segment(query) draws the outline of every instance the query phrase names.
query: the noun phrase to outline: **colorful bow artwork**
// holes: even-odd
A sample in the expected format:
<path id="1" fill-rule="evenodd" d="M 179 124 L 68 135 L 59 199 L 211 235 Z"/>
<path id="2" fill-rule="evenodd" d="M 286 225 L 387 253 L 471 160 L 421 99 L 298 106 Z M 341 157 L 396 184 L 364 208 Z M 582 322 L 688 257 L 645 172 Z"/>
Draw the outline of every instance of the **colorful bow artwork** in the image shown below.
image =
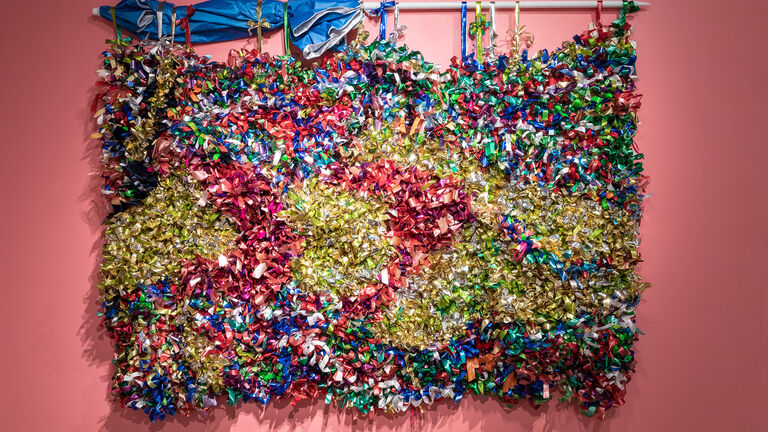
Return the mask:
<path id="1" fill-rule="evenodd" d="M 271 56 L 254 49 L 233 52 L 229 62 L 217 62 L 190 49 L 156 50 L 152 42 L 131 43 L 119 37 L 104 53 L 93 111 L 103 164 L 101 192 L 108 207 L 98 286 L 103 324 L 115 347 L 111 390 L 123 406 L 145 412 L 151 420 L 245 402 L 320 400 L 367 414 L 415 410 L 447 400 L 459 402 L 467 393 L 490 396 L 505 404 L 539 404 L 555 399 L 576 405 L 585 415 L 601 417 L 622 404 L 635 369 L 634 343 L 640 337 L 634 312 L 647 285 L 637 273 L 639 233 L 646 187 L 642 154 L 634 149 L 640 102 L 635 79 L 636 52 L 624 14 L 634 9 L 629 1 L 616 22 L 600 31 L 587 30 L 554 49 L 531 56 L 483 58 L 456 59 L 443 71 L 418 52 L 380 38 L 369 44 L 359 42 L 308 67 L 291 56 Z M 470 30 L 480 44 L 487 21 L 479 12 Z"/>

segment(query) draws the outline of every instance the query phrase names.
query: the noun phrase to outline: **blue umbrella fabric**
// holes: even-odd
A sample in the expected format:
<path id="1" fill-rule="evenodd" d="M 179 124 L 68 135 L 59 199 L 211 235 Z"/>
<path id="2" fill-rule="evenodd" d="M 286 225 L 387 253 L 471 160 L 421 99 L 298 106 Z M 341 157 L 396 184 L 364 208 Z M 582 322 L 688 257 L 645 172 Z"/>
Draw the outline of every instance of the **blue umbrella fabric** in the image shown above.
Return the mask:
<path id="1" fill-rule="evenodd" d="M 327 50 L 343 42 L 346 35 L 361 22 L 365 14 L 358 0 L 335 1 L 331 0 L 321 1 L 307 1 L 289 2 L 288 14 L 291 39 L 296 45 L 300 47 L 305 58 L 314 58 L 319 56 Z"/>
<path id="2" fill-rule="evenodd" d="M 364 13 L 358 0 L 325 1 L 305 0 L 291 0 L 288 4 L 288 24 L 292 42 L 298 46 L 306 58 L 314 58 L 343 41 L 346 34 L 362 20 Z M 194 44 L 235 40 L 255 36 L 258 19 L 258 0 L 209 0 L 191 6 L 194 11 L 189 18 L 190 42 Z M 185 42 L 185 31 L 176 24 L 175 31 L 172 20 L 173 3 L 153 0 L 121 0 L 114 8 L 116 24 L 143 39 L 158 39 L 158 15 L 162 23 L 162 35 L 167 38 L 174 32 L 174 42 Z M 276 0 L 262 0 L 261 5 L 261 21 L 262 33 L 281 28 L 283 24 L 283 2 Z M 111 6 L 101 6 L 98 10 L 100 16 L 111 21 Z M 175 8 L 177 21 L 186 19 L 188 9 L 183 6 Z M 162 2 L 162 14 L 157 14 Z"/>
<path id="3" fill-rule="evenodd" d="M 210 0 L 191 6 L 194 10 L 189 20 L 191 36 L 191 43 L 202 43 L 233 40 L 250 37 L 253 33 L 253 27 L 257 18 L 257 1 L 225 0 Z M 122 0 L 115 7 L 116 24 L 143 39 L 158 39 L 158 12 L 160 2 L 155 0 Z M 283 3 L 277 0 L 263 0 L 262 5 L 262 27 L 264 31 L 281 27 L 283 22 Z M 162 35 L 170 35 L 173 29 L 172 18 L 173 3 L 165 2 L 162 15 Z M 100 6 L 99 11 L 100 16 L 111 21 L 110 6 Z M 182 6 L 176 9 L 177 21 L 187 17 L 187 8 Z M 174 41 L 185 42 L 185 33 L 176 26 Z"/>

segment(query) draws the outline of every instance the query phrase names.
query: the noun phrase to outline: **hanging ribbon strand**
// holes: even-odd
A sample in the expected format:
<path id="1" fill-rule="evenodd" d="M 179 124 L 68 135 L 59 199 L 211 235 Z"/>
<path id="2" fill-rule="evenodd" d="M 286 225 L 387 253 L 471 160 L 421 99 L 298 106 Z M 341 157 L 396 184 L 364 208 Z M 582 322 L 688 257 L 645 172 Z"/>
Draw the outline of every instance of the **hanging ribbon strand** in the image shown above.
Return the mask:
<path id="1" fill-rule="evenodd" d="M 172 45 L 175 39 L 176 18 L 177 8 L 175 5 L 172 10 L 171 22 L 172 26 L 171 32 L 171 36 L 170 39 Z"/>
<path id="2" fill-rule="evenodd" d="M 482 11 L 482 2 L 477 1 L 475 11 L 475 21 L 470 26 L 470 31 L 475 39 L 475 48 L 477 59 L 481 64 L 483 61 L 483 46 L 482 48 L 483 38 L 487 24 L 486 18 Z"/>
<path id="3" fill-rule="evenodd" d="M 189 50 L 191 47 L 191 39 L 190 18 L 195 12 L 194 7 L 190 6 L 186 6 L 186 12 L 185 17 L 178 20 L 176 24 L 181 28 L 185 30 L 185 34 L 186 46 Z"/>
<path id="4" fill-rule="evenodd" d="M 367 40 L 371 34 L 365 29 L 363 19 L 357 25 L 357 34 L 354 40 L 350 42 L 349 47 L 349 51 L 359 53 L 365 48 Z"/>
<path id="5" fill-rule="evenodd" d="M 520 33 L 519 22 L 520 4 L 519 0 L 516 1 L 514 17 L 515 19 L 514 47 L 516 56 L 520 50 Z"/>
<path id="6" fill-rule="evenodd" d="M 251 34 L 251 29 L 255 28 L 257 33 L 257 49 L 260 56 L 262 53 L 262 43 L 263 39 L 262 28 L 271 29 L 272 27 L 270 23 L 262 17 L 262 6 L 263 0 L 258 0 L 256 7 L 256 21 L 251 20 L 247 22 L 249 29 L 249 34 Z"/>
<path id="7" fill-rule="evenodd" d="M 627 21 L 627 14 L 636 12 L 640 10 L 636 3 L 630 0 L 623 0 L 622 5 L 620 12 L 619 18 L 611 23 L 618 30 L 616 30 L 619 35 L 622 36 L 629 30 L 630 26 Z"/>
<path id="8" fill-rule="evenodd" d="M 520 26 L 520 13 L 519 0 L 516 3 L 514 15 L 515 24 L 514 31 L 512 34 L 512 45 L 510 49 L 510 57 L 514 59 L 518 59 L 522 50 L 530 48 L 534 40 L 532 34 L 525 30 L 525 26 Z"/>
<path id="9" fill-rule="evenodd" d="M 520 49 L 520 29 L 519 20 L 520 8 L 520 4 L 519 0 L 516 2 L 514 16 L 515 21 L 514 40 L 514 44 L 513 46 L 515 59 L 519 55 Z"/>
<path id="10" fill-rule="evenodd" d="M 464 1 L 462 1 L 461 6 L 461 48 L 462 62 L 467 56 L 467 3 Z"/>
<path id="11" fill-rule="evenodd" d="M 397 45 L 398 40 L 403 37 L 407 26 L 399 24 L 399 9 L 400 5 L 396 2 L 394 6 L 394 27 L 392 32 L 389 37 L 388 41 L 394 45 Z"/>
<path id="12" fill-rule="evenodd" d="M 496 25 L 495 2 L 490 2 L 489 13 L 490 31 L 489 36 L 489 46 L 483 50 L 487 56 L 489 62 L 495 59 L 496 42 L 498 35 L 496 32 Z"/>
<path id="13" fill-rule="evenodd" d="M 169 35 L 162 32 L 162 27 L 164 24 L 163 16 L 166 3 L 161 1 L 158 6 L 158 40 L 157 49 L 162 50 L 167 48 L 172 49 L 174 45 L 175 32 L 177 20 L 176 18 L 177 12 L 177 7 L 171 4 L 171 17 L 170 22 L 171 26 Z"/>
<path id="14" fill-rule="evenodd" d="M 283 4 L 283 21 L 284 43 L 285 54 L 287 57 L 290 53 L 289 31 L 288 12 L 288 4 L 286 0 Z"/>
<path id="15" fill-rule="evenodd" d="M 387 38 L 386 27 L 387 9 L 393 7 L 396 3 L 393 1 L 383 1 L 378 8 L 371 10 L 369 16 L 379 16 L 380 24 L 380 31 L 379 40 L 386 40 Z"/>
<path id="16" fill-rule="evenodd" d="M 115 8 L 111 6 L 110 13 L 115 33 L 115 42 L 119 45 L 126 45 L 130 38 L 123 39 L 122 34 L 121 28 L 118 26 L 115 15 Z"/>
<path id="17" fill-rule="evenodd" d="M 602 31 L 603 26 L 602 22 L 602 18 L 603 0 L 597 0 L 596 17 L 596 23 L 598 30 L 598 31 Z"/>
<path id="18" fill-rule="evenodd" d="M 163 1 L 159 2 L 158 7 L 156 14 L 157 20 L 157 39 L 158 41 L 162 40 L 163 32 L 163 11 L 165 3 L 166 2 Z"/>
<path id="19" fill-rule="evenodd" d="M 164 41 L 163 28 L 163 14 L 165 3 L 164 1 L 160 1 L 155 12 L 156 28 L 156 38 L 157 42 L 150 48 L 150 52 L 158 54 L 162 56 L 163 54 Z M 151 44 L 152 39 L 148 36 L 142 43 Z"/>

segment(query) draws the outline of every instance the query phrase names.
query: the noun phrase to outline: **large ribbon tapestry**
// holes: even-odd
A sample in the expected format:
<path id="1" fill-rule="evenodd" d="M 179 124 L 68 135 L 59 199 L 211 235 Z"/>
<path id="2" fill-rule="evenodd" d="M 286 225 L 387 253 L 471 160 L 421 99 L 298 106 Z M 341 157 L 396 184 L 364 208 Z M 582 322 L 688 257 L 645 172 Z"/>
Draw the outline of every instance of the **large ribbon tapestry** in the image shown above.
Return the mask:
<path id="1" fill-rule="evenodd" d="M 634 8 L 628 1 L 618 21 L 586 31 L 554 50 L 474 60 L 469 56 L 441 70 L 414 51 L 381 38 L 369 44 L 355 44 L 308 67 L 288 56 L 272 57 L 248 51 L 234 52 L 228 62 L 216 62 L 169 41 L 134 43 L 116 39 L 105 53 L 94 108 L 103 155 L 103 194 L 109 202 L 99 286 L 104 324 L 115 346 L 113 392 L 125 406 L 145 411 L 153 421 L 168 415 L 253 400 L 267 404 L 272 398 L 316 399 L 368 413 L 408 411 L 443 400 L 458 401 L 468 392 L 497 397 L 503 404 L 542 403 L 554 398 L 573 402 L 584 414 L 600 416 L 623 402 L 635 361 L 632 347 L 638 336 L 634 312 L 644 285 L 636 272 L 639 226 L 644 189 L 641 158 L 634 145 L 640 96 L 635 89 L 635 48 L 625 14 Z"/>

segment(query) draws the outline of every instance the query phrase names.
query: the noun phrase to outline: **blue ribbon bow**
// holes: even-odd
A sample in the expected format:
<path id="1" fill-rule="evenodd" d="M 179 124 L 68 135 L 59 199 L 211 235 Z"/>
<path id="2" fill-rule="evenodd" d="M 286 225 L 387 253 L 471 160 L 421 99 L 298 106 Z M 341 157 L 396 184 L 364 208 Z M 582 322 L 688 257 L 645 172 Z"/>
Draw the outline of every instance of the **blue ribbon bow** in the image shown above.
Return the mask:
<path id="1" fill-rule="evenodd" d="M 378 8 L 372 10 L 371 14 L 380 16 L 380 40 L 386 40 L 386 25 L 387 9 L 395 6 L 395 1 L 383 1 Z"/>
<path id="2" fill-rule="evenodd" d="M 462 1 L 461 8 L 461 47 L 462 61 L 467 57 L 467 5 L 466 1 Z"/>

